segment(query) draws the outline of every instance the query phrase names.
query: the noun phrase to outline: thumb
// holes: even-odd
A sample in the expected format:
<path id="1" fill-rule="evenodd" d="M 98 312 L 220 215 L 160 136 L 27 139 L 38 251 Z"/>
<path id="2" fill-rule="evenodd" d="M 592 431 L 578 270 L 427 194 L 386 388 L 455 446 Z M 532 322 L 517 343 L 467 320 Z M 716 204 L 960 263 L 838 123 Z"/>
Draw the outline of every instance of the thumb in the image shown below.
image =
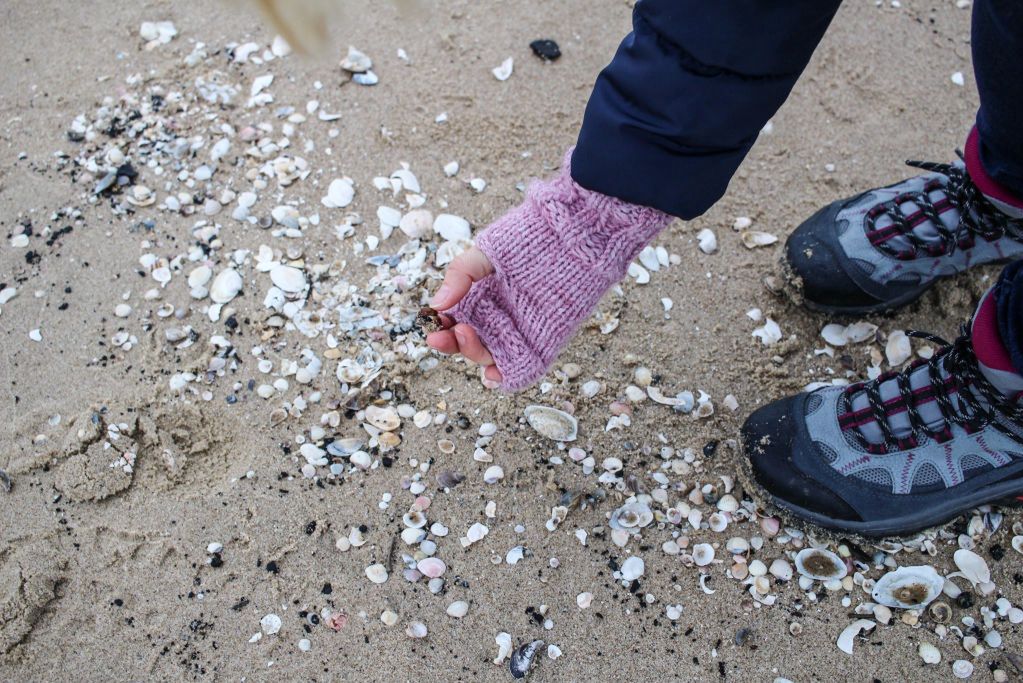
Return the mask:
<path id="1" fill-rule="evenodd" d="M 473 283 L 478 281 L 492 274 L 494 270 L 492 265 L 484 253 L 474 246 L 454 259 L 447 269 L 443 283 L 430 302 L 431 307 L 441 311 L 449 309 L 455 305 L 467 294 Z"/>

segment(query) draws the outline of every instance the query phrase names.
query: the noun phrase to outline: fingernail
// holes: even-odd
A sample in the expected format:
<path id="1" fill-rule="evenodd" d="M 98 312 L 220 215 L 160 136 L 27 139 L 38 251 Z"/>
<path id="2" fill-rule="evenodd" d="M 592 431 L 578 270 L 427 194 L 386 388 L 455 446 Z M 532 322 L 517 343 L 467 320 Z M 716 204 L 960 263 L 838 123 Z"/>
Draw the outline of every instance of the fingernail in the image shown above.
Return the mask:
<path id="1" fill-rule="evenodd" d="M 447 285 L 442 285 L 432 298 L 430 303 L 431 307 L 436 307 L 447 299 L 450 289 Z"/>

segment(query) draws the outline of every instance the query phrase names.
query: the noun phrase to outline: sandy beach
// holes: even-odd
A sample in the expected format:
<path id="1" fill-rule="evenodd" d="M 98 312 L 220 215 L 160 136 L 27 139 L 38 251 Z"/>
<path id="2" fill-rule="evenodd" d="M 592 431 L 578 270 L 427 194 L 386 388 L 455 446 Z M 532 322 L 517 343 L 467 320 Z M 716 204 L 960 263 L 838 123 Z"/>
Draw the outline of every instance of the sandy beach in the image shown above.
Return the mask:
<path id="1" fill-rule="evenodd" d="M 823 325 L 839 322 L 806 311 L 776 291 L 783 239 L 805 218 L 830 201 L 913 175 L 904 159 L 949 161 L 971 127 L 978 102 L 970 64 L 969 11 L 952 0 L 847 1 L 786 105 L 765 130 L 721 202 L 697 221 L 675 223 L 655 240 L 643 266 L 611 292 L 539 386 L 513 396 L 485 389 L 471 364 L 429 352 L 414 319 L 442 278 L 444 260 L 521 199 L 526 182 L 552 173 L 575 138 L 592 83 L 630 27 L 631 2 L 604 0 L 425 0 L 412 8 L 355 0 L 331 23 L 329 48 L 312 58 L 288 52 L 260 16 L 244 3 L 148 0 L 138 3 L 12 0 L 0 9 L 0 381 L 0 681 L 514 680 L 497 644 L 504 632 L 515 647 L 540 639 L 529 681 L 951 681 L 957 659 L 973 665 L 972 680 L 1016 680 L 1021 631 L 1008 612 L 1023 601 L 1023 569 L 1011 539 L 1023 533 L 1023 517 L 1014 510 L 987 509 L 912 539 L 882 544 L 828 534 L 781 518 L 742 484 L 738 428 L 752 409 L 814 383 L 865 379 L 872 364 L 888 369 L 884 342 L 893 332 L 915 328 L 953 339 L 999 270 L 983 267 L 940 285 L 898 316 L 869 318 L 877 335 L 824 353 Z M 959 579 L 949 624 L 921 610 L 875 610 L 864 585 L 898 566 L 932 565 L 942 577 L 957 571 L 953 552 L 968 547 L 987 563 L 992 588 Z M 849 561 L 847 585 L 802 587 L 792 567 L 798 550 L 820 546 Z M 523 416 L 530 404 L 574 413 L 579 433 L 571 443 L 545 438 Z M 634 501 L 654 516 L 622 537 L 609 526 L 610 514 Z M 372 60 L 372 86 L 338 66 L 351 44 Z M 737 564 L 767 566 L 764 593 L 738 573 L 728 541 L 748 543 Z M 715 409 L 685 412 L 650 398 L 687 392 Z M 835 643 L 857 618 L 873 622 L 847 655 Z M 545 63 L 528 46 L 541 37 L 556 40 L 563 56 Z M 736 223 L 779 239 L 756 249 L 745 247 Z M 782 338 L 768 346 L 754 333 L 771 320 Z M 713 230 L 718 250 L 701 252 L 696 235 Z M 692 553 L 706 543 L 715 559 L 697 567 Z M 491 71 L 511 56 L 514 71 L 502 82 Z M 920 644 L 935 645 L 942 661 L 926 665 Z"/>

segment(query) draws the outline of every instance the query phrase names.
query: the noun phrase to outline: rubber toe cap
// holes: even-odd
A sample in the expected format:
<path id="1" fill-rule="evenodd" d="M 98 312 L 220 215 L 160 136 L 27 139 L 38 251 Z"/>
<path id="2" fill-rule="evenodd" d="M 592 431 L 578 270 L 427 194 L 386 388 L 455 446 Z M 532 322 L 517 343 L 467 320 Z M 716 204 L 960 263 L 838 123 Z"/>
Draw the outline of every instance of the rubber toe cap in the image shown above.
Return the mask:
<path id="1" fill-rule="evenodd" d="M 837 229 L 836 216 L 841 207 L 837 203 L 823 209 L 800 225 L 787 239 L 785 256 L 792 273 L 800 279 L 803 296 L 810 303 L 831 307 L 864 307 L 877 305 L 881 302 L 864 291 L 847 273 L 826 235 L 833 235 Z"/>
<path id="2" fill-rule="evenodd" d="M 812 444 L 802 444 L 796 422 L 801 414 L 802 394 L 776 401 L 755 411 L 747 420 L 742 429 L 742 436 L 746 454 L 750 459 L 753 473 L 758 483 L 778 500 L 839 520 L 860 521 L 859 515 L 830 489 L 800 471 L 792 455 L 800 448 L 813 448 Z"/>

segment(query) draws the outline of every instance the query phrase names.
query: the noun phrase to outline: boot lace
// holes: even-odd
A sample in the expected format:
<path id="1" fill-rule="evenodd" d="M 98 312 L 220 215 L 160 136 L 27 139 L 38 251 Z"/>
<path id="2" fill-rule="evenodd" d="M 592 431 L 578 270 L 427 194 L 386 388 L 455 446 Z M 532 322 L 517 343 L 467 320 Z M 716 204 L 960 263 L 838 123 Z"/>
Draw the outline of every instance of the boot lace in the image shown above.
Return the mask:
<path id="1" fill-rule="evenodd" d="M 1007 234 L 1014 239 L 1023 239 L 1023 221 L 1012 219 L 990 202 L 973 182 L 963 167 L 952 164 L 910 160 L 906 164 L 913 167 L 947 176 L 946 184 L 937 178 L 930 179 L 921 191 L 907 192 L 872 207 L 865 217 L 867 234 L 872 244 L 887 255 L 900 260 L 913 260 L 922 255 L 933 257 L 951 256 L 957 249 L 971 249 L 977 237 L 990 241 L 996 241 Z M 940 214 L 953 208 L 959 211 L 959 220 L 954 228 L 947 227 L 940 218 Z M 933 225 L 938 237 L 925 239 L 913 231 L 927 220 Z M 900 206 L 911 202 L 919 209 L 908 215 L 903 213 Z M 879 229 L 876 223 L 885 215 L 891 220 L 891 224 Z M 929 196 L 936 191 L 942 192 L 945 197 L 935 201 Z M 898 245 L 891 242 L 896 236 L 904 238 Z"/>
<path id="2" fill-rule="evenodd" d="M 907 331 L 907 336 L 923 339 L 943 347 L 927 360 L 919 360 L 901 371 L 885 373 L 872 380 L 851 385 L 845 391 L 844 395 L 851 411 L 852 397 L 862 391 L 867 398 L 870 414 L 883 436 L 882 444 L 868 441 L 855 423 L 843 425 L 843 429 L 851 432 L 864 449 L 876 455 L 918 447 L 921 435 L 942 443 L 952 438 L 952 425 L 959 425 L 971 434 L 990 424 L 1018 442 L 1023 442 L 1020 436 L 1010 430 L 997 418 L 1000 414 L 1015 424 L 1023 424 L 1023 407 L 1000 392 L 984 377 L 973 349 L 971 333 L 967 325 L 963 325 L 960 337 L 950 344 L 938 336 L 923 332 Z M 918 407 L 931 399 L 936 403 L 942 418 L 942 428 L 932 430 L 919 413 Z M 897 436 L 890 423 L 890 417 L 904 409 L 910 424 L 908 434 Z M 929 386 L 915 391 L 911 384 L 911 375 L 923 366 L 927 368 Z M 899 391 L 898 396 L 886 402 L 881 396 L 880 386 L 894 380 Z M 958 405 L 950 399 L 952 392 L 958 395 Z M 943 378 L 942 367 L 948 376 Z"/>

